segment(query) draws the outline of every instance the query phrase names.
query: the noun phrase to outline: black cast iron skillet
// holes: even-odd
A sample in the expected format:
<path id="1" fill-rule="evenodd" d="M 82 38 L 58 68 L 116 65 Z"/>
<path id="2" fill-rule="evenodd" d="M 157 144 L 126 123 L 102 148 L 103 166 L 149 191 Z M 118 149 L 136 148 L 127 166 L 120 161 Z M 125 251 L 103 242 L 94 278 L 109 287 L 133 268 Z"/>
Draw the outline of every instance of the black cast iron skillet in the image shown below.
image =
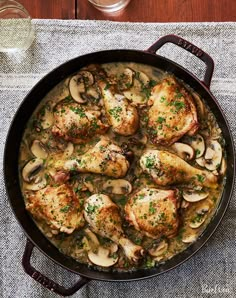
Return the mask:
<path id="1" fill-rule="evenodd" d="M 185 261 L 200 249 L 213 233 L 219 224 L 228 206 L 232 192 L 235 173 L 234 149 L 232 136 L 226 119 L 218 103 L 209 90 L 214 67 L 213 61 L 211 57 L 196 46 L 177 36 L 172 35 L 168 35 L 161 38 L 146 51 L 128 50 L 111 50 L 93 53 L 78 57 L 69 61 L 55 69 L 43 78 L 28 94 L 19 108 L 12 122 L 6 142 L 4 157 L 4 165 L 5 183 L 10 203 L 14 213 L 25 233 L 27 238 L 27 242 L 23 259 L 23 266 L 26 272 L 33 278 L 47 288 L 55 292 L 64 296 L 71 295 L 92 279 L 108 281 L 126 281 L 143 279 L 155 276 L 173 268 Z M 172 73 L 177 77 L 181 79 L 191 86 L 198 94 L 204 98 L 215 116 L 221 128 L 226 142 L 227 164 L 226 182 L 221 200 L 213 218 L 199 239 L 191 245 L 184 251 L 162 264 L 155 268 L 140 270 L 131 273 L 123 272 L 99 272 L 75 261 L 71 258 L 59 252 L 39 230 L 25 209 L 24 201 L 21 193 L 18 174 L 18 157 L 20 144 L 26 123 L 39 103 L 52 88 L 61 81 L 81 68 L 92 63 L 98 63 L 119 62 L 134 62 L 147 64 Z M 41 252 L 61 266 L 79 275 L 81 279 L 72 287 L 66 289 L 43 275 L 30 265 L 30 261 L 31 255 L 35 245 Z M 204 80 L 202 82 L 187 70 L 173 62 L 156 54 L 158 49 L 168 42 L 175 44 L 188 51 L 203 61 L 206 65 L 206 70 Z"/>

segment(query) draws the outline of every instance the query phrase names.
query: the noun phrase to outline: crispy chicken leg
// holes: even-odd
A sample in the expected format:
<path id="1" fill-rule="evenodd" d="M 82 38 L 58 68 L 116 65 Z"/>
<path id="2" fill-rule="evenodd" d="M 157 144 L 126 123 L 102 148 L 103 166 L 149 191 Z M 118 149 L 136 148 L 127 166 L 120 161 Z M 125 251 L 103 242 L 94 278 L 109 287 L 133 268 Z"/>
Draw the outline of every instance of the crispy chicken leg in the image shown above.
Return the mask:
<path id="1" fill-rule="evenodd" d="M 101 89 L 103 97 L 104 106 L 105 106 L 106 113 L 109 123 L 112 127 L 113 131 L 121 135 L 128 136 L 134 134 L 138 128 L 139 120 L 137 109 L 128 102 L 128 101 L 123 95 L 115 94 L 111 91 L 111 87 L 107 89 L 107 84 L 104 82 L 100 82 L 99 85 Z"/>
<path id="2" fill-rule="evenodd" d="M 141 168 L 152 177 L 156 184 L 164 186 L 168 185 L 177 184 L 182 184 L 189 183 L 187 184 L 198 185 L 213 188 L 217 188 L 217 177 L 210 172 L 206 170 L 201 170 L 194 167 L 190 165 L 179 157 L 167 151 L 153 150 L 147 150 L 141 157 L 140 162 Z"/>
<path id="3" fill-rule="evenodd" d="M 89 150 L 83 155 L 75 159 L 66 161 L 64 165 L 64 170 L 75 170 L 79 172 L 88 172 L 105 175 L 117 178 L 125 176 L 126 173 L 129 167 L 129 163 L 123 153 L 121 148 L 113 143 L 107 138 L 102 138 L 93 148 Z"/>
<path id="4" fill-rule="evenodd" d="M 125 211 L 127 220 L 139 231 L 147 236 L 155 239 L 159 238 L 163 236 L 170 238 L 176 235 L 179 223 L 177 211 L 178 200 L 177 191 L 175 190 L 164 190 L 153 188 L 144 188 L 139 191 L 134 195 L 130 198 L 125 206 Z"/>
<path id="5" fill-rule="evenodd" d="M 137 262 L 142 256 L 144 252 L 143 247 L 136 245 L 127 238 L 126 237 L 122 229 L 122 221 L 119 213 L 119 209 L 117 205 L 106 195 L 102 194 L 94 194 L 87 199 L 84 208 L 84 216 L 86 220 L 90 225 L 92 230 L 99 235 L 110 239 L 122 247 L 128 259 L 132 261 Z"/>

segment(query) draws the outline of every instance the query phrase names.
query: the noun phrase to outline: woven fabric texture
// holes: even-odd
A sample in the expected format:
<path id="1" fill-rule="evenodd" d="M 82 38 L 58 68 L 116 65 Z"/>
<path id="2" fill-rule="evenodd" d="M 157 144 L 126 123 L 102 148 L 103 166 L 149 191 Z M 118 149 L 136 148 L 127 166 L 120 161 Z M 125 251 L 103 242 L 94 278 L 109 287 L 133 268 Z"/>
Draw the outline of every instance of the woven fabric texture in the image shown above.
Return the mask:
<path id="1" fill-rule="evenodd" d="M 211 91 L 218 100 L 229 122 L 235 140 L 236 136 L 236 23 L 171 23 L 167 24 L 151 23 L 122 23 L 99 21 L 71 21 L 49 20 L 34 20 L 36 28 L 36 38 L 32 46 L 25 52 L 6 54 L 0 53 L 0 170 L 0 227 L 0 297 L 9 298 L 41 298 L 52 298 L 58 296 L 45 289 L 24 273 L 21 263 L 26 239 L 10 208 L 5 190 L 3 178 L 3 155 L 5 139 L 13 116 L 25 96 L 37 81 L 54 68 L 64 62 L 77 56 L 96 51 L 108 49 L 135 49 L 144 50 L 154 43 L 158 38 L 167 34 L 176 34 L 195 44 L 206 52 L 210 54 L 215 62 L 215 69 L 211 86 Z M 91 281 L 72 296 L 77 298 L 120 297 L 152 298 L 163 297 L 189 298 L 202 297 L 236 297 L 236 197 L 234 193 L 228 210 L 220 226 L 210 240 L 199 252 L 186 262 L 175 269 L 156 277 L 140 281 L 130 282 L 111 282 Z M 35 249 L 32 258 L 33 265 L 47 276 L 66 286 L 72 285 L 79 277 L 59 267 Z M 189 69 L 201 79 L 204 74 L 204 64 L 198 59 L 187 52 L 172 45 L 165 45 L 158 53 L 165 56 Z"/>

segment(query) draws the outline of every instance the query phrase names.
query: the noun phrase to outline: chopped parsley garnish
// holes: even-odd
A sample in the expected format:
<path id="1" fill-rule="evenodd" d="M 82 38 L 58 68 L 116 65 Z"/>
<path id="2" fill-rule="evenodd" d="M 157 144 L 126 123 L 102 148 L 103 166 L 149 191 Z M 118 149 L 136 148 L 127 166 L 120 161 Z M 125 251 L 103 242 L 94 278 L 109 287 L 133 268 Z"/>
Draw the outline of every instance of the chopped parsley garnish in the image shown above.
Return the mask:
<path id="1" fill-rule="evenodd" d="M 88 214 L 93 214 L 98 207 L 95 205 L 88 204 L 86 211 Z"/>
<path id="2" fill-rule="evenodd" d="M 126 206 L 125 205 L 127 201 L 127 197 L 126 196 L 122 196 L 117 202 L 122 206 Z"/>
<path id="3" fill-rule="evenodd" d="M 162 123 L 166 121 L 166 119 L 160 116 L 159 116 L 157 120 L 157 122 L 161 124 Z"/>
<path id="4" fill-rule="evenodd" d="M 112 109 L 108 110 L 108 113 L 112 116 L 118 121 L 120 121 L 120 113 L 122 112 L 122 108 L 120 107 L 115 107 Z"/>
<path id="5" fill-rule="evenodd" d="M 146 266 L 147 268 L 151 268 L 155 266 L 155 261 L 149 257 L 148 257 L 146 261 Z"/>
<path id="6" fill-rule="evenodd" d="M 163 211 L 160 215 L 159 213 L 159 220 L 161 221 L 165 221 L 166 219 L 166 215 Z"/>
<path id="7" fill-rule="evenodd" d="M 170 105 L 175 107 L 175 110 L 172 110 L 172 112 L 177 113 L 178 112 L 183 108 L 185 108 L 185 103 L 181 101 L 175 101 L 170 104 Z"/>
<path id="8" fill-rule="evenodd" d="M 195 214 L 197 215 L 190 221 L 193 223 L 200 223 L 204 215 L 203 213 L 199 214 Z"/>
<path id="9" fill-rule="evenodd" d="M 183 97 L 183 95 L 177 88 L 176 91 L 175 98 L 179 98 Z"/>
<path id="10" fill-rule="evenodd" d="M 148 167 L 149 169 L 154 167 L 155 163 L 155 158 L 151 156 L 147 156 L 146 159 L 145 165 L 147 169 Z"/>
<path id="11" fill-rule="evenodd" d="M 59 210 L 62 212 L 67 213 L 69 211 L 70 205 L 67 205 L 63 207 Z"/>
<path id="12" fill-rule="evenodd" d="M 198 149 L 196 149 L 195 152 L 196 156 L 200 155 L 201 151 Z"/>
<path id="13" fill-rule="evenodd" d="M 78 114 L 81 118 L 86 117 L 86 115 L 83 109 L 78 107 L 75 107 L 71 106 L 70 109 L 72 111 L 76 114 Z"/>
<path id="14" fill-rule="evenodd" d="M 155 87 L 153 86 L 157 85 L 157 81 L 151 79 L 149 82 L 149 87 Z"/>
<path id="15" fill-rule="evenodd" d="M 156 208 L 153 207 L 153 202 L 150 202 L 149 205 L 149 212 L 150 214 L 154 214 L 156 212 Z"/>
<path id="16" fill-rule="evenodd" d="M 160 102 L 163 103 L 166 99 L 164 96 L 161 96 Z"/>
<path id="17" fill-rule="evenodd" d="M 204 183 L 205 177 L 199 174 L 195 175 L 197 176 L 197 180 L 202 183 L 203 181 Z"/>
<path id="18" fill-rule="evenodd" d="M 108 90 L 111 86 L 110 82 L 109 84 L 108 82 L 104 88 L 104 90 Z"/>
<path id="19" fill-rule="evenodd" d="M 134 241 L 135 244 L 140 245 L 141 245 L 142 241 L 142 239 L 140 238 L 135 238 Z"/>

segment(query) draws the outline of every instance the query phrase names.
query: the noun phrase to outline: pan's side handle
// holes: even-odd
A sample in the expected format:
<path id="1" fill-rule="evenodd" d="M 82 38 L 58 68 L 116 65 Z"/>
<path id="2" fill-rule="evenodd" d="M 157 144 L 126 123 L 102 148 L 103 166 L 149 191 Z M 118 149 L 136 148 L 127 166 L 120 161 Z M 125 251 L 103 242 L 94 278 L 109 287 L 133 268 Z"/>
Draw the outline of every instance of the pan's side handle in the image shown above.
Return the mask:
<path id="1" fill-rule="evenodd" d="M 203 82 L 209 89 L 214 69 L 214 62 L 212 58 L 206 53 L 202 50 L 193 44 L 182 38 L 178 36 L 174 35 L 166 35 L 161 38 L 150 47 L 146 51 L 153 54 L 156 54 L 157 50 L 161 48 L 164 44 L 168 43 L 172 43 L 188 51 L 203 61 L 206 65 L 206 70 Z"/>
<path id="2" fill-rule="evenodd" d="M 69 296 L 73 294 L 80 289 L 84 285 L 89 282 L 89 279 L 82 277 L 81 276 L 79 280 L 76 284 L 69 288 L 64 288 L 66 287 L 61 286 L 47 277 L 42 274 L 38 271 L 30 264 L 30 260 L 34 246 L 27 238 L 27 241 L 22 261 L 22 264 L 25 271 L 28 274 L 34 279 L 46 288 L 62 296 Z"/>

